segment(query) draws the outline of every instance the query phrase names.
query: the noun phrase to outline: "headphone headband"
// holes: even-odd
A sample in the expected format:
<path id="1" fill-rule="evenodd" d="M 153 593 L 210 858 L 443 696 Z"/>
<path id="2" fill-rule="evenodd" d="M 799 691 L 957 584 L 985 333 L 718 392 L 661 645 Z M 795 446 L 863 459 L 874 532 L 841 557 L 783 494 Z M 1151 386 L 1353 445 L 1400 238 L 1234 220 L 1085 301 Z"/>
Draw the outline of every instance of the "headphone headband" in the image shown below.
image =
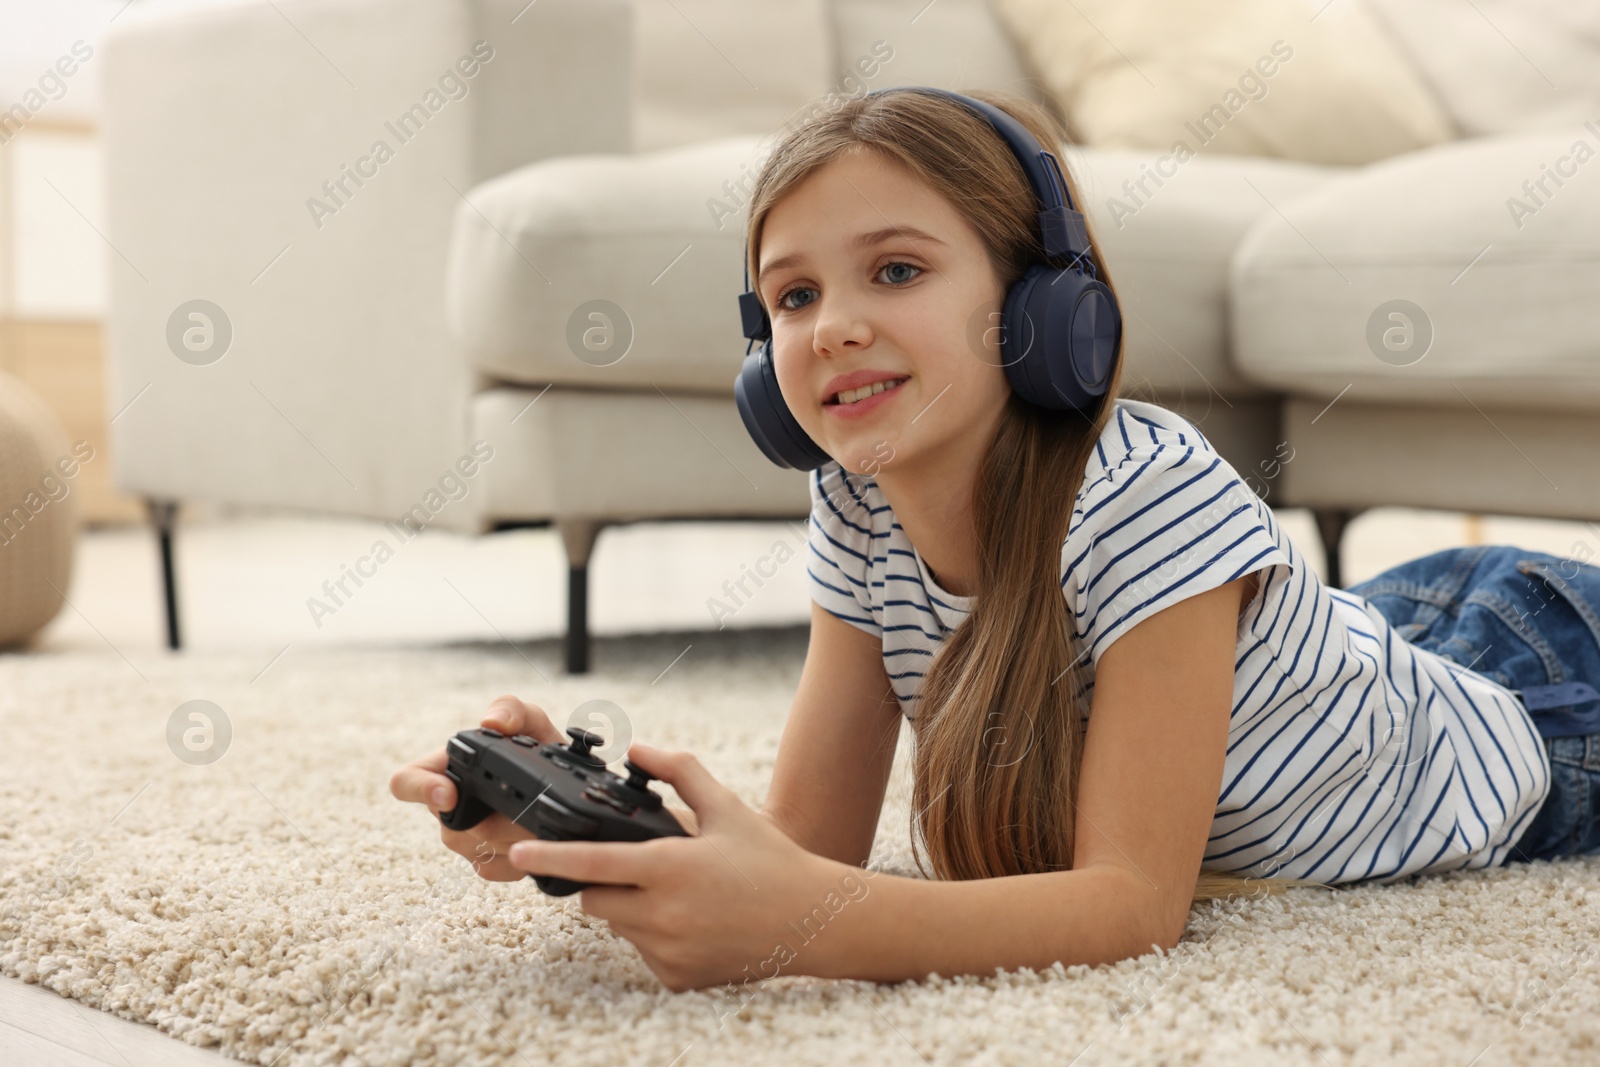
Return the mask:
<path id="1" fill-rule="evenodd" d="M 866 97 L 896 92 L 915 92 L 952 99 L 985 119 L 1005 141 L 1018 161 L 1040 205 L 1039 222 L 1045 250 L 1049 257 L 1067 256 L 1080 257 L 1089 252 L 1089 240 L 1082 213 L 1074 208 L 1057 157 L 1041 145 L 1031 132 L 1007 112 L 987 102 L 951 91 L 927 86 L 904 86 L 871 90 Z"/>

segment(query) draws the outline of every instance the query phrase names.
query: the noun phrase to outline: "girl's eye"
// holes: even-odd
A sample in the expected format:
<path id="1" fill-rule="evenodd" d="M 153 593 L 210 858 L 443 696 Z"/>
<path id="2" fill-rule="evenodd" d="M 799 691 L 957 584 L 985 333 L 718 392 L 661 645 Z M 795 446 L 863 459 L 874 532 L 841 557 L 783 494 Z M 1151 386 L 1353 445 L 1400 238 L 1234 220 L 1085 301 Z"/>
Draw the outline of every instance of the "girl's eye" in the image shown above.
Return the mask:
<path id="1" fill-rule="evenodd" d="M 879 276 L 900 267 L 913 273 L 908 275 L 904 274 L 897 278 L 886 279 L 893 285 L 902 285 L 912 280 L 923 272 L 923 268 L 901 261 L 896 261 L 887 264 L 878 271 Z M 781 292 L 774 301 L 776 305 L 786 310 L 798 310 L 813 301 L 807 300 L 797 306 L 787 302 L 791 293 L 810 292 L 814 294 L 815 290 L 802 285 L 796 285 Z"/>
<path id="2" fill-rule="evenodd" d="M 903 284 L 909 281 L 922 272 L 922 268 L 916 266 L 902 261 L 896 261 L 887 264 L 880 270 L 880 274 L 898 267 L 904 268 L 917 273 L 907 276 L 902 276 L 898 280 L 890 279 L 891 284 Z"/>
<path id="3" fill-rule="evenodd" d="M 798 308 L 786 302 L 789 295 L 798 292 L 812 291 L 803 286 L 798 285 L 783 291 L 775 300 L 775 304 L 786 310 L 798 310 Z"/>

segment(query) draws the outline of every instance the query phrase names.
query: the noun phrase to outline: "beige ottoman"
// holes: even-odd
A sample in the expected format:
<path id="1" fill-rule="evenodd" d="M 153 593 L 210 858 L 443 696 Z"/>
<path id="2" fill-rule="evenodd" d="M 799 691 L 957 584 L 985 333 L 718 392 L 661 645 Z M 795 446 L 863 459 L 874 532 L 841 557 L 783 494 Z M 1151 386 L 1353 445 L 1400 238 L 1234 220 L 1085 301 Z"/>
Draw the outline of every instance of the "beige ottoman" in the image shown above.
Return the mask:
<path id="1" fill-rule="evenodd" d="M 94 450 L 86 442 L 70 443 L 58 418 L 36 394 L 14 377 L 0 371 L 0 648 L 23 644 L 47 624 L 63 606 L 70 582 L 78 518 L 73 483 L 83 464 L 95 460 Z"/>

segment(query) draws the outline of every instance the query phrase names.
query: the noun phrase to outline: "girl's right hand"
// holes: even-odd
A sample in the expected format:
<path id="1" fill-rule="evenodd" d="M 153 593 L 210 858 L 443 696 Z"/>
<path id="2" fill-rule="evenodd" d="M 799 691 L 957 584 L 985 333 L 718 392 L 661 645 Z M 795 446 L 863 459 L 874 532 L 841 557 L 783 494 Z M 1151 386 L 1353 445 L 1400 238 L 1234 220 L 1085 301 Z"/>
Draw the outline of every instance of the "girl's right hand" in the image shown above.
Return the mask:
<path id="1" fill-rule="evenodd" d="M 512 843 L 536 836 L 497 811 L 467 830 L 452 830 L 440 824 L 441 838 L 446 847 L 470 860 L 479 876 L 491 881 L 514 881 L 527 877 L 527 872 L 513 867 L 506 856 Z M 423 804 L 437 818 L 437 812 L 453 810 L 458 802 L 456 786 L 444 772 L 448 764 L 447 752 L 443 748 L 396 770 L 389 781 L 391 794 L 399 800 Z M 543 709 L 507 694 L 492 701 L 480 724 L 509 735 L 526 734 L 545 744 L 563 744 L 567 740 L 555 727 Z"/>

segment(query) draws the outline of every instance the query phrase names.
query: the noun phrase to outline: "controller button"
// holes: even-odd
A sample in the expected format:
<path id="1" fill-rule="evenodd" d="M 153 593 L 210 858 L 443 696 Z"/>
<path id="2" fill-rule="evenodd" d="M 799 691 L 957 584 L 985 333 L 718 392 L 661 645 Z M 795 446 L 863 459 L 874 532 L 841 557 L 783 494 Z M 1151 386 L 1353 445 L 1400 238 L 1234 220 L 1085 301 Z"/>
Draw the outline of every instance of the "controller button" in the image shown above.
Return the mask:
<path id="1" fill-rule="evenodd" d="M 581 795 L 592 801 L 605 804 L 627 815 L 632 815 L 635 809 L 634 805 L 619 797 L 613 795 L 603 787 L 597 786 L 592 786 Z"/>
<path id="2" fill-rule="evenodd" d="M 447 745 L 451 755 L 469 763 L 477 756 L 477 750 L 469 744 L 457 737 L 451 737 Z"/>
<path id="3" fill-rule="evenodd" d="M 502 738 L 506 736 L 503 733 L 495 729 L 486 727 L 481 728 L 481 733 L 492 738 Z"/>
<path id="4" fill-rule="evenodd" d="M 573 811 L 546 794 L 542 794 L 535 802 L 538 807 L 537 818 L 558 831 L 579 838 L 591 837 L 599 830 L 599 823 L 597 819 Z"/>
<path id="5" fill-rule="evenodd" d="M 519 734 L 514 736 L 510 739 L 515 743 L 530 748 L 536 747 L 536 742 L 531 736 Z"/>
<path id="6" fill-rule="evenodd" d="M 551 762 L 557 766 L 567 770 L 575 770 L 574 765 L 569 761 L 551 752 L 548 757 Z"/>

